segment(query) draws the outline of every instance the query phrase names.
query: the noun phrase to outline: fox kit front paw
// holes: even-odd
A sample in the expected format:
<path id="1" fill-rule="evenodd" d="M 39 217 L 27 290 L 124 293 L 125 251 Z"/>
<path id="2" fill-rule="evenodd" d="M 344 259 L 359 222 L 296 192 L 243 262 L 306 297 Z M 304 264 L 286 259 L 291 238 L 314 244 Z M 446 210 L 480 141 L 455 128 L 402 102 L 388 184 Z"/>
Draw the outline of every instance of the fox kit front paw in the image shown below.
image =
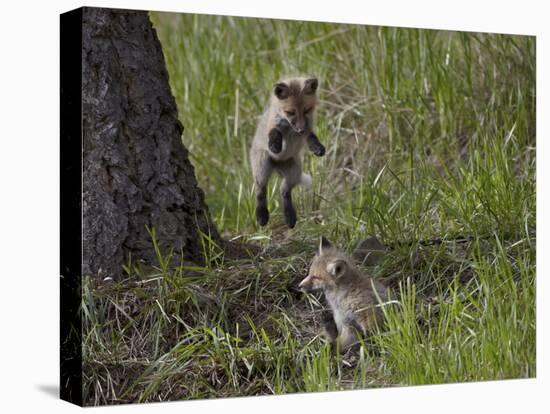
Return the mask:
<path id="1" fill-rule="evenodd" d="M 326 151 L 324 146 L 321 144 L 320 144 L 312 150 L 313 154 L 320 157 L 324 156 Z"/>
<path id="2" fill-rule="evenodd" d="M 336 346 L 338 335 L 338 329 L 336 324 L 331 310 L 324 310 L 321 314 L 322 336 L 334 346 Z"/>
<path id="3" fill-rule="evenodd" d="M 325 148 L 318 139 L 318 138 L 312 131 L 308 136 L 308 140 L 307 140 L 310 151 L 315 155 L 320 157 L 325 155 L 326 150 L 325 149 Z"/>
<path id="4" fill-rule="evenodd" d="M 275 154 L 279 154 L 281 152 L 283 144 L 283 137 L 281 131 L 275 128 L 271 129 L 268 135 L 269 140 L 268 141 L 268 146 L 269 150 Z"/>

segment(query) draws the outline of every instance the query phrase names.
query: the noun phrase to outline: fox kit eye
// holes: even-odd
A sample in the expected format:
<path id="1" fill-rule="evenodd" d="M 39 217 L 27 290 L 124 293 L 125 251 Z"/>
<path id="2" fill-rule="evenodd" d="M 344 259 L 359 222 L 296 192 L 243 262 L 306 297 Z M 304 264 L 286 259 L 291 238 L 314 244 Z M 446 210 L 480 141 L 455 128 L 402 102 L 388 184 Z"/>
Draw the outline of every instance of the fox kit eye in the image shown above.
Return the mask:
<path id="1" fill-rule="evenodd" d="M 311 106 L 310 108 L 306 108 L 304 111 L 304 114 L 309 114 L 312 110 L 313 109 Z"/>
<path id="2" fill-rule="evenodd" d="M 291 111 L 285 111 L 285 114 L 288 116 L 294 116 L 296 112 L 293 110 Z"/>

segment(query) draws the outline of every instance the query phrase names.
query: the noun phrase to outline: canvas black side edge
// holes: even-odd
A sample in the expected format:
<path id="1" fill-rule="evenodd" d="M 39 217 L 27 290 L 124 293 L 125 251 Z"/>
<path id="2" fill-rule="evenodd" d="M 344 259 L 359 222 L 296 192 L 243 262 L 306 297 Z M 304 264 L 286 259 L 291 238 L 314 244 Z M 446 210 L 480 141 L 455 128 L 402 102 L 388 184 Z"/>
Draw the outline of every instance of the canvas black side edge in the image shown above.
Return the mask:
<path id="1" fill-rule="evenodd" d="M 74 404 L 83 406 L 82 353 L 81 281 L 82 273 L 82 64 L 82 21 L 83 9 L 79 8 L 60 15 L 60 398 Z"/>

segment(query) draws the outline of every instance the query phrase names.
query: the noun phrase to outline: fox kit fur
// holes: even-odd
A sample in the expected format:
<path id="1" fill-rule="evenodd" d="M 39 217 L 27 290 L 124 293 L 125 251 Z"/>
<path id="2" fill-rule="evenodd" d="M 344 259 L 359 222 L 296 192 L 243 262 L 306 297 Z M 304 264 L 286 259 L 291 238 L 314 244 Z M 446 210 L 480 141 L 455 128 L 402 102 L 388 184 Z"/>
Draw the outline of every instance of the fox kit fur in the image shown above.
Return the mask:
<path id="1" fill-rule="evenodd" d="M 325 329 L 330 341 L 334 344 L 338 343 L 340 350 L 344 351 L 357 342 L 357 333 L 366 334 L 377 326 L 381 325 L 383 321 L 383 314 L 378 301 L 387 302 L 387 294 L 386 287 L 379 282 L 362 273 L 355 268 L 351 258 L 340 251 L 332 247 L 326 239 L 322 238 L 318 253 L 313 260 L 307 277 L 300 283 L 299 287 L 306 291 L 322 290 L 333 313 L 336 330 Z"/>
<path id="2" fill-rule="evenodd" d="M 267 107 L 261 118 L 253 140 L 250 152 L 251 166 L 256 188 L 256 219 L 261 226 L 266 225 L 269 219 L 269 212 L 267 208 L 267 186 L 270 177 L 274 171 L 283 177 L 281 191 L 285 221 L 290 228 L 294 228 L 296 221 L 296 213 L 292 202 L 291 191 L 298 183 L 309 187 L 312 178 L 302 172 L 302 164 L 303 148 L 306 143 L 311 151 L 318 156 L 324 156 L 325 148 L 319 141 L 313 130 L 313 116 L 317 100 L 316 93 L 319 81 L 315 78 L 306 78 L 302 77 L 283 80 L 275 85 Z"/>

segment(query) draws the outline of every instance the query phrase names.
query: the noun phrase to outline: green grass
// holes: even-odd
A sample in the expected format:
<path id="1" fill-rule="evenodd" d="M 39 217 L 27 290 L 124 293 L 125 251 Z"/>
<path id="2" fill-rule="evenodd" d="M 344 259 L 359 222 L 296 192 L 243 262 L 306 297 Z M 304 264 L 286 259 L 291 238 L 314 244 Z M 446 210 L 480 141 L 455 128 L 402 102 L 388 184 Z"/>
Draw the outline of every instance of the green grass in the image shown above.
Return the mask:
<path id="1" fill-rule="evenodd" d="M 191 153 L 196 175 L 222 236 L 259 245 L 261 252 L 240 259 L 228 258 L 206 235 L 202 237 L 207 267 L 169 269 L 167 256 L 177 252 L 158 252 L 159 264 L 151 273 L 129 262 L 127 280 L 107 283 L 86 279 L 83 287 L 85 398 L 88 404 L 203 398 L 533 377 L 535 370 L 535 39 L 530 37 L 222 17 L 152 13 L 152 19 L 162 43 L 171 85 L 185 129 L 182 140 Z M 314 178 L 313 189 L 295 191 L 299 221 L 294 231 L 284 228 L 276 179 L 270 187 L 271 222 L 265 229 L 256 226 L 248 150 L 257 122 L 274 82 L 285 74 L 315 74 L 321 81 L 316 131 L 328 152 L 323 159 L 305 155 L 305 168 Z M 302 294 L 294 288 L 305 273 L 321 233 L 350 252 L 360 239 L 375 234 L 394 248 L 370 273 L 392 286 L 395 303 L 385 308 L 387 328 L 366 339 L 360 350 L 336 357 L 318 336 L 322 304 L 316 296 Z M 439 237 L 451 239 L 459 234 L 473 237 L 469 243 L 422 246 L 417 240 Z"/>

